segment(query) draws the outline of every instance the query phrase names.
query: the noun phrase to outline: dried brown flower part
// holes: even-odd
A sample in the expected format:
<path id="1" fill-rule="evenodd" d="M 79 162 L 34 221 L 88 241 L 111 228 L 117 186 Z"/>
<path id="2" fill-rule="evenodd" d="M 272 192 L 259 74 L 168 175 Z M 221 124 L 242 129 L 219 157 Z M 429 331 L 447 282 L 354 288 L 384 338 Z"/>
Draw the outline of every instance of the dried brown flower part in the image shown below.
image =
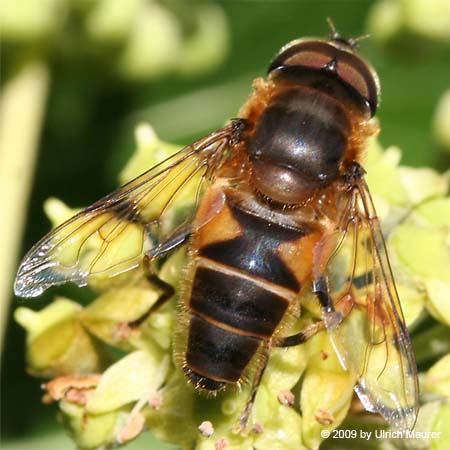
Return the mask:
<path id="1" fill-rule="evenodd" d="M 228 450 L 229 448 L 229 443 L 227 438 L 223 437 L 222 436 L 215 444 L 215 449 L 218 450 Z"/>
<path id="2" fill-rule="evenodd" d="M 122 444 L 127 443 L 139 435 L 143 430 L 145 426 L 145 417 L 140 411 L 135 413 L 131 413 L 130 416 L 126 422 L 125 426 L 121 429 L 117 435 L 117 443 Z"/>
<path id="3" fill-rule="evenodd" d="M 317 421 L 321 424 L 323 424 L 328 425 L 333 423 L 335 419 L 333 416 L 330 412 L 330 411 L 325 408 L 320 408 L 316 410 L 315 417 Z"/>
<path id="4" fill-rule="evenodd" d="M 277 397 L 279 402 L 283 405 L 288 406 L 293 406 L 295 401 L 295 396 L 291 391 L 287 390 L 284 390 L 279 393 Z"/>
<path id="5" fill-rule="evenodd" d="M 88 375 L 71 375 L 58 377 L 43 385 L 43 387 L 54 401 L 58 401 L 67 396 L 67 393 L 72 390 L 74 391 L 78 390 L 83 391 L 90 389 L 94 389 L 100 381 L 101 375 L 97 374 L 92 374 Z"/>

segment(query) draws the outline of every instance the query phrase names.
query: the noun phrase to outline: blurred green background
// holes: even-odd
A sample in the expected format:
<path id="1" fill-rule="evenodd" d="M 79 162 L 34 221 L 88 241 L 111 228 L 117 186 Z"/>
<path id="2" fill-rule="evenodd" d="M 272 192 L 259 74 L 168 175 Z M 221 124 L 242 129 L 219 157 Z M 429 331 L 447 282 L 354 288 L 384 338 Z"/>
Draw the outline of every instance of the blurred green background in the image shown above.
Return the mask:
<path id="1" fill-rule="evenodd" d="M 37 155 L 20 156 L 6 138 L 1 141 L 2 162 L 25 157 L 30 165 L 30 174 L 23 178 L 18 174 L 14 181 L 24 186 L 31 182 L 30 196 L 8 200 L 29 206 L 18 206 L 17 218 L 7 210 L 1 211 L 2 221 L 20 224 L 24 220 L 23 238 L 11 260 L 15 268 L 19 257 L 49 229 L 49 223 L 42 210 L 43 200 L 55 195 L 71 206 L 87 205 L 116 187 L 118 172 L 134 151 L 134 126 L 141 121 L 149 121 L 163 140 L 185 144 L 218 127 L 236 114 L 250 92 L 252 79 L 265 74 L 268 63 L 281 46 L 292 39 L 303 36 L 325 36 L 328 32 L 325 18 L 329 16 L 344 35 L 357 36 L 371 32 L 372 38 L 361 43 L 361 53 L 369 59 L 378 71 L 382 85 L 382 101 L 378 116 L 382 129 L 380 140 L 384 146 L 395 144 L 403 150 L 403 164 L 414 166 L 429 165 L 442 171 L 448 169 L 450 157 L 444 140 L 439 141 L 432 128 L 439 97 L 450 87 L 450 24 L 441 23 L 445 11 L 450 15 L 450 1 L 391 1 L 351 0 L 305 1 L 225 0 L 221 1 L 145 0 L 3 0 L 0 12 L 2 31 L 2 94 L 25 73 L 38 74 L 32 92 L 22 99 L 21 110 L 13 116 L 4 107 L 2 120 L 18 140 L 38 131 L 28 145 L 37 149 Z M 3 448 L 53 448 L 61 450 L 74 447 L 56 420 L 56 406 L 42 406 L 39 380 L 27 376 L 24 361 L 24 332 L 12 319 L 12 310 L 20 304 L 39 309 L 59 292 L 85 302 L 90 294 L 70 287 L 55 289 L 34 300 L 11 299 L 11 278 L 6 271 L 9 290 L 0 292 L 5 324 L 2 358 L 1 389 L 1 423 Z M 147 448 L 150 437 L 146 436 L 132 444 L 131 448 Z M 1 191 L 7 192 L 7 167 L 2 166 Z M 5 242 L 12 240 L 7 227 L 0 237 Z"/>

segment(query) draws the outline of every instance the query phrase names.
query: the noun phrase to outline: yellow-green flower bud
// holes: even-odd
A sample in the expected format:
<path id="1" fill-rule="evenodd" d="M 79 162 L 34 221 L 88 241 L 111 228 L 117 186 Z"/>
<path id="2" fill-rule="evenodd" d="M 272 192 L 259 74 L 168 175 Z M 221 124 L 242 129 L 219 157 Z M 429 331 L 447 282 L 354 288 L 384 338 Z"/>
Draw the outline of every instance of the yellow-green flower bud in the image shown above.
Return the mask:
<path id="1" fill-rule="evenodd" d="M 5 1 L 1 3 L 0 12 L 0 26 L 2 30 L 2 36 L 5 41 L 26 42 L 48 38 L 57 28 L 60 21 L 60 17 L 65 15 L 68 5 L 68 1 L 60 0 L 47 0 L 44 8 L 41 0 L 29 0 L 25 1 Z"/>
<path id="2" fill-rule="evenodd" d="M 450 42 L 450 6 L 448 0 L 379 0 L 372 8 L 369 15 L 369 29 L 376 39 L 385 42 L 390 40 L 402 32 L 407 31 L 416 35 L 425 37 L 429 39 Z"/>
<path id="3" fill-rule="evenodd" d="M 439 438 L 431 439 L 430 446 L 430 450 L 447 450 L 450 445 L 450 403 L 443 403 L 438 411 L 434 416 L 434 422 L 433 426 L 431 430 L 439 433 Z"/>
<path id="4" fill-rule="evenodd" d="M 317 449 L 323 439 L 323 430 L 331 431 L 340 425 L 344 419 L 350 406 L 353 395 L 353 390 L 356 380 L 356 374 L 343 370 L 333 349 L 326 332 L 322 332 L 305 344 L 308 348 L 310 355 L 308 367 L 304 376 L 301 391 L 300 408 L 302 412 L 302 436 L 303 442 L 308 448 Z"/>
<path id="5" fill-rule="evenodd" d="M 127 78 L 148 80 L 158 77 L 174 68 L 180 53 L 182 36 L 181 27 L 175 15 L 162 5 L 153 1 L 141 3 L 139 13 L 136 17 L 124 50 L 118 61 L 118 68 L 120 73 Z"/>
<path id="6" fill-rule="evenodd" d="M 450 354 L 447 354 L 431 367 L 427 372 L 424 382 L 424 386 L 425 390 L 434 394 L 450 398 Z"/>
<path id="7" fill-rule="evenodd" d="M 450 42 L 450 3 L 446 0 L 401 0 L 402 7 L 404 11 L 404 15 L 407 23 L 410 28 L 418 33 L 433 39 Z"/>
<path id="8" fill-rule="evenodd" d="M 18 308 L 15 314 L 16 319 L 27 331 L 27 363 L 29 370 L 37 376 L 54 377 L 67 374 L 97 372 L 102 366 L 102 359 L 91 337 L 86 331 L 78 319 L 81 308 L 78 304 L 66 299 L 60 298 L 39 312 L 35 312 L 24 307 Z"/>
<path id="9" fill-rule="evenodd" d="M 129 181 L 175 153 L 181 147 L 160 140 L 151 126 L 146 123 L 142 123 L 136 126 L 135 133 L 136 149 L 133 155 L 119 175 L 119 181 L 122 183 Z"/>
<path id="10" fill-rule="evenodd" d="M 140 0 L 114 1 L 104 0 L 100 0 L 95 3 L 86 20 L 86 27 L 90 35 L 97 41 L 101 43 L 119 43 L 127 39 L 130 31 L 133 27 L 134 20 L 138 17 L 140 6 L 144 3 Z"/>
<path id="11" fill-rule="evenodd" d="M 63 399 L 59 404 L 61 412 L 61 418 L 65 429 L 80 449 L 87 450 L 96 449 L 114 444 L 116 441 L 116 426 L 119 419 L 119 414 L 117 411 L 109 412 L 104 414 L 86 415 L 84 407 Z"/>
<path id="12" fill-rule="evenodd" d="M 228 50 L 228 30 L 226 17 L 223 10 L 217 5 L 200 3 L 195 11 L 197 26 L 196 32 L 183 41 L 183 51 L 180 57 L 178 71 L 181 75 L 191 76 L 203 73 L 215 67 L 222 62 L 226 55 Z"/>
<path id="13" fill-rule="evenodd" d="M 168 356 L 163 356 L 157 348 L 152 351 L 146 350 L 133 351 L 111 366 L 104 372 L 98 385 L 86 405 L 86 411 L 91 414 L 101 414 L 118 409 L 132 402 L 144 399 L 148 401 L 153 394 L 157 391 L 167 376 L 169 365 L 169 361 Z"/>

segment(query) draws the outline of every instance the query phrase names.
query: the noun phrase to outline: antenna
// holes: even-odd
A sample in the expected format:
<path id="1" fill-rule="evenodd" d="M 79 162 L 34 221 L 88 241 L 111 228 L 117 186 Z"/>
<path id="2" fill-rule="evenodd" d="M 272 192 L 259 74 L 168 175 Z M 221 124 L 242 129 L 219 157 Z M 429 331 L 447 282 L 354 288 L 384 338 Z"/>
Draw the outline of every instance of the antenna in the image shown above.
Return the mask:
<path id="1" fill-rule="evenodd" d="M 357 48 L 360 41 L 367 39 L 371 37 L 371 34 L 369 33 L 362 35 L 355 38 L 350 38 L 349 41 L 351 43 L 352 47 Z"/>
<path id="2" fill-rule="evenodd" d="M 328 26 L 330 30 L 330 36 L 329 34 L 330 39 L 336 39 L 341 38 L 341 36 L 338 32 L 331 18 L 329 17 L 326 18 L 326 19 Z"/>
<path id="3" fill-rule="evenodd" d="M 341 35 L 337 30 L 331 18 L 327 16 L 327 23 L 330 30 L 329 37 L 330 40 L 337 41 L 347 45 L 353 49 L 357 49 L 359 42 L 370 37 L 370 34 L 365 34 L 355 38 L 346 38 Z"/>

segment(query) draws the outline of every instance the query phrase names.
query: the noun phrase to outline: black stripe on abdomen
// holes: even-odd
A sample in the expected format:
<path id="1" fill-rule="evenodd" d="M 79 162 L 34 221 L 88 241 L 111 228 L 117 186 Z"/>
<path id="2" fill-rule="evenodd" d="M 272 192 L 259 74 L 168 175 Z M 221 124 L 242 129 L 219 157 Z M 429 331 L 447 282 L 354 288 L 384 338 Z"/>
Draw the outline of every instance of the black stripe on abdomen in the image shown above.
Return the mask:
<path id="1" fill-rule="evenodd" d="M 284 297 L 252 281 L 237 274 L 224 273 L 217 269 L 207 268 L 199 266 L 196 271 L 191 296 L 190 307 L 193 311 L 246 333 L 263 337 L 271 337 L 287 310 L 289 303 Z"/>
<path id="2" fill-rule="evenodd" d="M 258 349 L 262 342 L 259 338 L 241 335 L 221 328 L 202 317 L 191 313 L 186 360 L 188 377 L 195 383 L 208 390 L 218 390 L 223 383 L 235 383 L 240 379 L 245 368 Z"/>
<path id="3" fill-rule="evenodd" d="M 208 260 L 200 260 L 195 272 L 189 305 L 190 317 L 186 355 L 184 370 L 187 376 L 195 385 L 210 391 L 220 390 L 226 383 L 236 383 L 242 376 L 243 372 L 263 342 L 272 336 L 287 310 L 290 301 L 266 282 L 256 282 L 244 274 L 227 270 L 223 266 L 211 264 Z M 286 296 L 293 295 L 286 291 L 282 291 Z M 204 268 L 205 263 L 210 266 Z"/>
<path id="4" fill-rule="evenodd" d="M 199 249 L 199 255 L 233 268 L 239 269 L 247 273 L 258 277 L 296 292 L 300 290 L 300 284 L 284 261 L 280 258 L 279 249 L 283 243 L 297 240 L 309 233 L 307 230 L 289 228 L 269 221 L 262 217 L 246 212 L 228 200 L 228 205 L 235 219 L 242 230 L 242 234 L 234 239 L 212 243 Z"/>

